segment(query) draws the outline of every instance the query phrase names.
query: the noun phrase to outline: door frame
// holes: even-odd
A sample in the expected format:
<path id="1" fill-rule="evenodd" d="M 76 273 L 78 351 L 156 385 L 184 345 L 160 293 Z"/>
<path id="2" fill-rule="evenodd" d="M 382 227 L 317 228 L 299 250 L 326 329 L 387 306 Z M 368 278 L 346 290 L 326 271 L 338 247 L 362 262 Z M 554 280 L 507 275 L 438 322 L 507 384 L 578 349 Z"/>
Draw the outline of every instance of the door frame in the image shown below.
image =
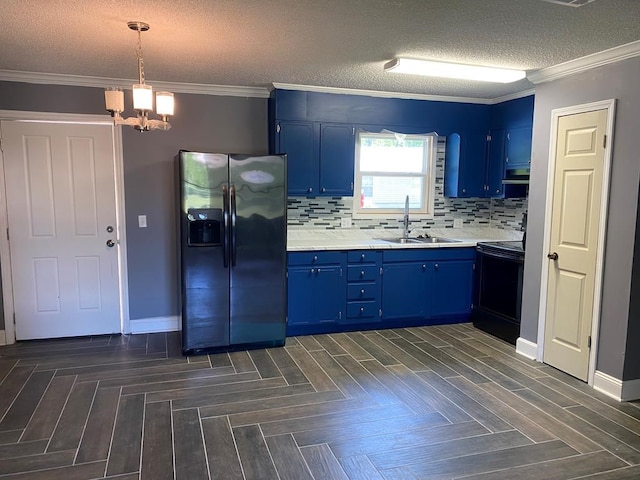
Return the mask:
<path id="1" fill-rule="evenodd" d="M 596 366 L 601 309 L 604 257 L 608 211 L 611 170 L 616 99 L 610 99 L 590 103 L 555 109 L 551 111 L 551 132 L 549 148 L 549 159 L 547 177 L 547 188 L 545 206 L 545 215 L 542 257 L 537 345 L 537 361 L 543 362 L 545 329 L 546 325 L 547 296 L 550 263 L 545 254 L 550 249 L 552 216 L 551 211 L 553 202 L 558 128 L 559 117 L 607 109 L 606 143 L 604 155 L 603 176 L 600 215 L 598 229 L 598 246 L 596 252 L 596 268 L 595 272 L 593 308 L 591 327 L 592 346 L 589 355 L 588 384 L 593 386 Z"/>
<path id="2" fill-rule="evenodd" d="M 129 323 L 128 279 L 126 244 L 126 229 L 124 195 L 124 181 L 123 158 L 122 131 L 121 126 L 114 126 L 113 121 L 109 115 L 59 113 L 24 111 L 0 110 L 0 120 L 51 123 L 78 124 L 98 124 L 111 126 L 114 140 L 113 144 L 115 169 L 114 176 L 115 186 L 116 217 L 118 237 L 117 243 L 118 249 L 118 268 L 120 327 L 122 333 L 128 333 L 130 328 Z M 0 161 L 0 194 L 0 265 L 2 284 L 3 309 L 5 325 L 5 344 L 15 343 L 13 288 L 11 266 L 10 245 L 6 234 L 8 227 L 8 216 L 5 183 L 4 154 L 0 154 Z"/>

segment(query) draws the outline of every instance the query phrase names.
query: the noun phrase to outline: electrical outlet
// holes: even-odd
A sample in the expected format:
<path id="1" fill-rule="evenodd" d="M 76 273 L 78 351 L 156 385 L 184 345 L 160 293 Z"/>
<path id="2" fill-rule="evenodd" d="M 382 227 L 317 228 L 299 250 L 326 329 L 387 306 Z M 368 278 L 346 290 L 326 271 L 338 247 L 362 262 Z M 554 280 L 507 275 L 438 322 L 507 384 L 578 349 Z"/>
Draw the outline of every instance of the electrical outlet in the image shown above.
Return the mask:
<path id="1" fill-rule="evenodd" d="M 147 216 L 145 215 L 138 215 L 138 220 L 139 228 L 146 228 L 147 226 Z"/>
<path id="2" fill-rule="evenodd" d="M 457 218 L 455 218 L 453 223 L 453 227 L 456 228 L 462 228 L 463 226 L 463 219 Z"/>
<path id="3" fill-rule="evenodd" d="M 352 224 L 352 220 L 351 217 L 344 217 L 342 218 L 341 219 L 341 228 L 351 228 Z"/>

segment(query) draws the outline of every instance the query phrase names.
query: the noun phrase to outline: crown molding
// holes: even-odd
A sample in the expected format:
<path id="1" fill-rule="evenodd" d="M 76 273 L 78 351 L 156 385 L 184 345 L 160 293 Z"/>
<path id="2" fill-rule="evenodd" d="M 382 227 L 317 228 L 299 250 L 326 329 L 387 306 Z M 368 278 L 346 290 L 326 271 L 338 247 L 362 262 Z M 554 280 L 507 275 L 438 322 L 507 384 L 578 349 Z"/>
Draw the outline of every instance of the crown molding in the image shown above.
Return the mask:
<path id="1" fill-rule="evenodd" d="M 491 100 L 491 104 L 495 104 L 530 96 L 535 94 L 535 89 L 529 89 L 524 91 L 523 91 L 512 94 L 499 97 L 495 98 Z"/>
<path id="2" fill-rule="evenodd" d="M 358 95 L 374 97 L 437 101 L 444 102 L 468 103 L 481 104 L 492 104 L 494 100 L 490 99 L 465 97 L 444 96 L 408 93 L 355 89 L 306 85 L 279 83 L 272 83 L 274 89 L 294 90 L 312 92 L 351 95 Z"/>
<path id="3" fill-rule="evenodd" d="M 538 84 L 548 82 L 579 73 L 598 67 L 614 63 L 638 56 L 640 56 L 640 40 L 602 51 L 546 68 L 533 71 L 527 74 L 527 79 L 534 84 Z"/>
<path id="4" fill-rule="evenodd" d="M 61 74 L 30 72 L 6 70 L 0 70 L 0 81 L 6 81 L 39 84 L 47 84 L 103 88 L 114 87 L 129 89 L 137 80 Z M 183 93 L 223 96 L 269 98 L 269 92 L 267 88 L 186 83 L 178 83 L 154 81 L 149 83 L 157 90 L 167 90 L 176 93 Z"/>

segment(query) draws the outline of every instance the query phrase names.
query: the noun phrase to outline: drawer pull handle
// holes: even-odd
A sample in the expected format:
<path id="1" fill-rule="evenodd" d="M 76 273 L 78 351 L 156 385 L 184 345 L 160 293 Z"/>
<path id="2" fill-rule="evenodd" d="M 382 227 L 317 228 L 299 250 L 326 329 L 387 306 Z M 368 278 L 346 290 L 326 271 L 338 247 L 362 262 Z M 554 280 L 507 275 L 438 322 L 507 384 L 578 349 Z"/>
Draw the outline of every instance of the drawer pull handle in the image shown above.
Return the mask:
<path id="1" fill-rule="evenodd" d="M 363 289 L 361 289 L 360 294 L 363 295 L 365 294 L 365 290 Z"/>
<path id="2" fill-rule="evenodd" d="M 313 262 L 316 262 L 318 260 L 318 256 L 314 256 L 313 258 Z"/>
<path id="3" fill-rule="evenodd" d="M 360 307 L 360 313 L 364 313 L 365 310 L 364 307 Z"/>
<path id="4" fill-rule="evenodd" d="M 364 261 L 365 259 L 365 254 L 362 254 L 361 256 L 361 260 Z"/>
<path id="5" fill-rule="evenodd" d="M 434 266 L 434 267 L 437 271 L 439 269 L 439 265 L 436 263 Z"/>
<path id="6" fill-rule="evenodd" d="M 361 271 L 360 274 L 361 277 L 364 277 L 365 275 L 365 271 Z"/>
<path id="7" fill-rule="evenodd" d="M 313 268 L 310 270 L 312 274 L 315 273 L 315 269 Z"/>

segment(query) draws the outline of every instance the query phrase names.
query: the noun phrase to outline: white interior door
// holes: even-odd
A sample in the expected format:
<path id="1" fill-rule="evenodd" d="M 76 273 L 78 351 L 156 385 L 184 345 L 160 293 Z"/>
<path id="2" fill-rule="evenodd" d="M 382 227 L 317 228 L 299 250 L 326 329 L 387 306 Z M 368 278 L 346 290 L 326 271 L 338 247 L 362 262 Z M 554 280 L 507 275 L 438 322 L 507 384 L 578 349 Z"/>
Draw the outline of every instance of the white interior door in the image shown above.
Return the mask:
<path id="1" fill-rule="evenodd" d="M 108 125 L 73 124 L 10 121 L 2 121 L 3 150 L 15 321 L 16 340 L 116 333 L 121 331 L 115 188 L 115 161 L 113 129 Z"/>
<path id="2" fill-rule="evenodd" d="M 599 227 L 601 214 L 605 153 L 605 139 L 608 111 L 604 109 L 585 113 L 563 116 L 558 119 L 552 211 L 548 282 L 544 347 L 544 362 L 583 380 L 587 380 L 589 369 L 590 339 L 594 305 Z"/>

